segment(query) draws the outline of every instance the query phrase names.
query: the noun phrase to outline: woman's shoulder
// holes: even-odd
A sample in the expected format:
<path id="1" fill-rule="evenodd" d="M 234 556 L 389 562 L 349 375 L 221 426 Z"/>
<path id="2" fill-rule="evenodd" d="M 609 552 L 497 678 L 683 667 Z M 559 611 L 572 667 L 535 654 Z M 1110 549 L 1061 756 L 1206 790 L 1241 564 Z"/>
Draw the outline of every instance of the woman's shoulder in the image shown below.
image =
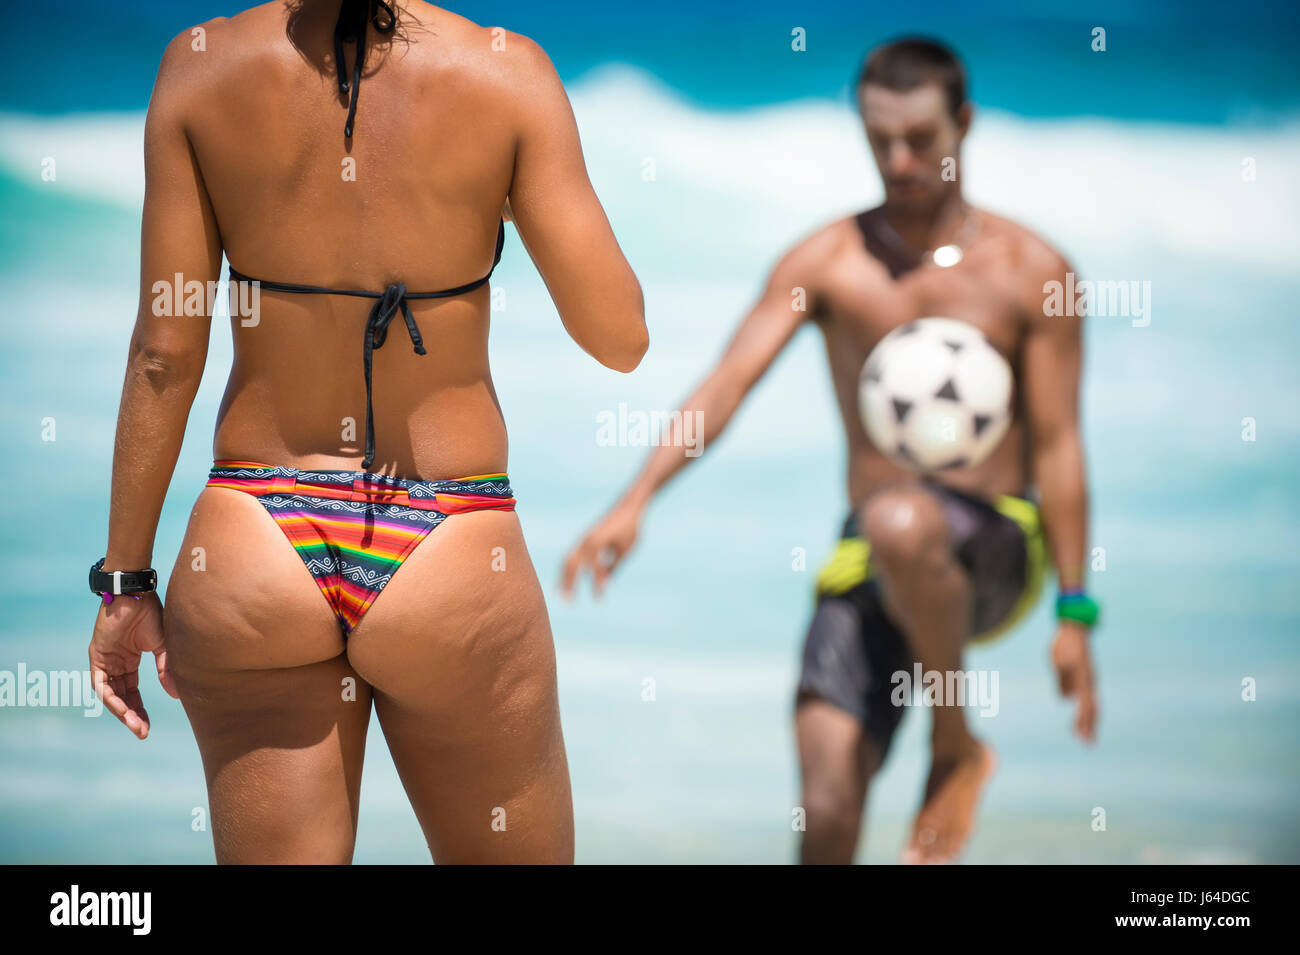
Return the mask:
<path id="1" fill-rule="evenodd" d="M 440 42 L 435 49 L 441 62 L 467 72 L 478 71 L 484 79 L 497 79 L 519 82 L 554 73 L 554 67 L 542 46 L 529 36 L 498 24 L 481 24 L 464 16 L 427 3 L 418 3 L 402 8 L 398 30 L 410 40 L 418 42 L 426 35 L 436 37 Z M 449 46 L 453 48 L 452 56 L 446 56 Z"/>
<path id="2" fill-rule="evenodd" d="M 283 6 L 278 3 L 266 3 L 230 17 L 219 17 L 185 28 L 172 38 L 163 51 L 154 90 L 155 101 L 162 93 L 174 99 L 190 94 L 202 94 L 219 85 L 235 71 L 248 68 L 253 62 L 263 60 L 274 51 L 271 44 L 257 42 L 260 36 L 284 35 Z"/>

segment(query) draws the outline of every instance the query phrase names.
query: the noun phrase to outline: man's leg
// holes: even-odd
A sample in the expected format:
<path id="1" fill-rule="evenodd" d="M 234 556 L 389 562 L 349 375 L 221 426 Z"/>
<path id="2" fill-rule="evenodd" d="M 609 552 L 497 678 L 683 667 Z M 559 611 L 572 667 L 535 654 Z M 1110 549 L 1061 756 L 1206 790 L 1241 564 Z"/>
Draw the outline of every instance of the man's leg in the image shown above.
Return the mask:
<path id="1" fill-rule="evenodd" d="M 856 851 L 870 777 L 879 764 L 879 756 L 860 720 L 829 702 L 810 696 L 802 696 L 797 707 L 795 719 L 802 785 L 801 804 L 806 814 L 806 827 L 800 846 L 800 864 L 851 864 Z"/>
<path id="2" fill-rule="evenodd" d="M 954 554 L 947 515 L 941 499 L 921 486 L 905 486 L 876 492 L 863 507 L 862 520 L 887 613 L 900 625 L 922 670 L 947 674 L 962 669 L 963 648 L 970 635 L 973 601 L 973 584 Z M 933 707 L 931 768 L 924 797 L 903 862 L 949 862 L 962 850 L 972 832 L 978 798 L 996 766 L 993 752 L 970 733 L 962 708 L 948 704 Z"/>
<path id="3" fill-rule="evenodd" d="M 806 824 L 800 854 L 803 864 L 850 864 L 857 848 L 870 779 L 883 762 L 904 710 L 890 703 L 891 673 L 911 666 L 910 651 L 902 634 L 885 618 L 876 584 L 865 580 L 844 593 L 820 599 L 805 642 L 795 716 Z"/>

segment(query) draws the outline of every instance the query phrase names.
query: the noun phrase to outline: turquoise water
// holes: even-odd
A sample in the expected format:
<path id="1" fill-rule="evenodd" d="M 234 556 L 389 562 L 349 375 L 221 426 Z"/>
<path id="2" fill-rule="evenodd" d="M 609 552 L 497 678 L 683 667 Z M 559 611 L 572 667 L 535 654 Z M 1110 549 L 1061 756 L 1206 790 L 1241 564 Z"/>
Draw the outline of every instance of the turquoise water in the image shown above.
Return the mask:
<path id="1" fill-rule="evenodd" d="M 929 0 L 923 10 L 881 0 L 817 0 L 792 6 L 787 0 L 660 0 L 653 4 L 604 4 L 597 9 L 587 0 L 457 0 L 442 5 L 481 24 L 500 24 L 541 41 L 566 83 L 610 62 L 627 63 L 654 73 L 699 105 L 733 108 L 811 97 L 848 101 L 850 83 L 866 49 L 903 33 L 925 32 L 956 46 L 968 63 L 974 97 L 983 105 L 1032 116 L 1086 115 L 1219 123 L 1290 114 L 1300 94 L 1300 73 L 1294 53 L 1300 10 L 1288 0 L 1255 0 L 1225 8 L 1215 0 L 1097 0 L 1081 6 L 1050 0 Z M 181 30 L 254 5 L 246 0 L 136 0 L 128 4 L 101 4 L 75 0 L 43 0 L 43 22 L 58 24 L 60 43 L 37 45 L 17 31 L 0 38 L 0 55 L 22 82 L 0 87 L 0 109 L 49 112 L 136 109 L 146 104 L 163 47 Z M 1093 30 L 1105 29 L 1105 51 L 1093 50 Z M 790 48 L 794 29 L 803 30 L 803 50 Z"/>
<path id="2" fill-rule="evenodd" d="M 1002 755 L 969 862 L 1300 861 L 1297 807 L 1300 680 L 1296 467 L 1300 452 L 1295 371 L 1299 186 L 1292 175 L 1300 122 L 1192 123 L 983 111 L 965 157 L 971 196 L 1057 241 L 1085 277 L 1150 280 L 1153 316 L 1145 328 L 1115 317 L 1089 323 L 1083 416 L 1093 497 L 1093 543 L 1105 549 L 1106 569 L 1092 578 L 1107 615 L 1096 642 L 1103 702 L 1099 745 L 1088 749 L 1069 736 L 1070 708 L 1055 697 L 1046 654 L 1052 628 L 1044 605 L 1008 640 L 972 655 L 971 664 L 1000 672 L 1001 712 L 978 727 Z M 512 232 L 493 286 L 505 292 L 490 345 L 525 531 L 547 588 L 559 656 L 561 700 L 575 793 L 579 861 L 792 861 L 798 784 L 789 710 L 813 574 L 790 569 L 798 547 L 814 569 L 831 544 L 844 508 L 841 442 L 818 338 L 804 331 L 761 383 L 722 440 L 660 496 L 649 514 L 641 543 L 601 602 L 564 603 L 554 585 L 564 551 L 640 465 L 646 448 L 600 446 L 596 415 L 619 407 L 667 410 L 711 364 L 779 252 L 819 223 L 874 201 L 878 191 L 853 115 L 832 97 L 723 107 L 634 68 L 585 69 L 571 89 L 595 183 L 645 288 L 653 346 L 642 367 L 626 378 L 600 368 L 565 337 L 545 291 Z M 13 488 L 2 508 L 0 670 L 82 667 L 96 603 L 84 590 L 85 566 L 104 549 L 113 425 L 135 302 L 142 114 L 136 111 L 58 115 L 0 114 L 0 290 L 7 318 L 0 445 Z M 110 719 L 67 709 L 0 709 L 0 861 L 211 861 L 210 835 L 192 828 L 193 811 L 206 805 L 201 765 L 181 707 L 144 678 L 154 733 L 141 744 Z M 210 436 L 230 356 L 229 333 L 216 321 L 209 363 L 159 529 L 156 564 L 169 567 L 210 460 Z M 364 786 L 357 861 L 426 862 L 424 843 L 374 724 Z M 864 861 L 890 861 L 898 853 L 924 777 L 925 713 L 910 713 L 871 798 Z M 58 157 L 58 182 L 40 180 L 43 156 Z M 1257 181 L 1240 180 L 1244 156 L 1256 159 Z M 1257 440 L 1241 440 L 1244 417 L 1256 419 Z M 1091 831 L 1095 807 L 1106 810 L 1107 831 Z M 1242 701 L 1244 678 L 1256 681 L 1257 700 Z M 641 179 L 644 158 L 655 159 L 656 181 Z M 50 417 L 57 440 L 41 440 Z"/>

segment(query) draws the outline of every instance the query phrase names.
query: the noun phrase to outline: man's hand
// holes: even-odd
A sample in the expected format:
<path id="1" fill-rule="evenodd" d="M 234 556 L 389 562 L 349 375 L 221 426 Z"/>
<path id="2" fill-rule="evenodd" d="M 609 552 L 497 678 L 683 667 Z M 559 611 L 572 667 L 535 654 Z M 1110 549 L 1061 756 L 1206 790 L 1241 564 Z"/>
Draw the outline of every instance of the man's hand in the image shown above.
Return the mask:
<path id="1" fill-rule="evenodd" d="M 179 696 L 166 664 L 162 623 L 162 604 L 155 592 L 136 598 L 126 595 L 116 597 L 111 605 L 100 605 L 89 649 L 89 660 L 93 686 L 109 711 L 140 739 L 147 738 L 150 723 L 138 688 L 138 670 L 142 652 L 154 653 L 159 680 L 165 691 L 174 698 Z"/>
<path id="2" fill-rule="evenodd" d="M 1075 733 L 1085 742 L 1095 743 L 1098 708 L 1090 648 L 1088 628 L 1074 621 L 1061 621 L 1051 649 L 1052 662 L 1057 674 L 1060 692 L 1063 696 L 1076 698 L 1078 703 L 1074 726 Z"/>
<path id="3" fill-rule="evenodd" d="M 592 573 L 595 594 L 599 597 L 609 576 L 635 544 L 638 534 L 641 510 L 633 504 L 620 503 L 588 533 L 585 538 L 568 554 L 563 571 L 562 590 L 566 598 L 572 598 L 579 577 L 585 569 Z"/>

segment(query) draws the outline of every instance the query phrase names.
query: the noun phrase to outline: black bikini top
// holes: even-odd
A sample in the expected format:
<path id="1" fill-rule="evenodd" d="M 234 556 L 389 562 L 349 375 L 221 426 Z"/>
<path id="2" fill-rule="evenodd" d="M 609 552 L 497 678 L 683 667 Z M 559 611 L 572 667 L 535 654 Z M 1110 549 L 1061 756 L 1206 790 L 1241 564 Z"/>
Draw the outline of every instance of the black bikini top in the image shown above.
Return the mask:
<path id="1" fill-rule="evenodd" d="M 388 328 L 400 310 L 417 356 L 427 354 L 420 332 L 408 304 L 408 299 L 426 299 L 449 298 L 475 290 L 488 282 L 501 257 L 505 238 L 504 220 L 500 220 L 492 268 L 481 278 L 457 287 L 431 292 L 409 292 L 404 283 L 392 283 L 382 292 L 363 290 L 325 288 L 317 286 L 282 283 L 255 279 L 237 270 L 232 264 L 229 268 L 230 281 L 257 282 L 261 289 L 278 292 L 341 295 L 377 299 L 370 311 L 366 325 L 363 349 L 363 363 L 366 391 L 366 424 L 365 457 L 361 466 L 367 471 L 374 461 L 375 449 L 372 396 L 372 352 L 384 344 Z"/>
<path id="2" fill-rule="evenodd" d="M 409 292 L 404 283 L 391 284 L 382 292 L 346 289 L 336 289 L 255 279 L 229 265 L 229 281 L 256 282 L 263 289 L 278 292 L 341 295 L 376 299 L 366 322 L 363 352 L 363 362 L 366 391 L 366 424 L 365 457 L 361 466 L 367 471 L 372 464 L 375 454 L 372 396 L 372 352 L 384 344 L 389 326 L 400 310 L 417 356 L 427 354 L 420 332 L 408 304 L 409 299 L 451 298 L 474 290 L 487 283 L 501 258 L 505 235 L 503 218 L 499 226 L 492 266 L 485 276 L 461 286 L 433 292 Z M 351 85 L 351 96 L 344 135 L 351 138 L 363 65 L 367 24 L 372 23 L 377 31 L 385 34 L 393 32 L 397 21 L 392 7 L 383 0 L 374 0 L 374 14 L 370 13 L 370 3 L 350 4 L 343 0 L 334 33 L 335 58 L 340 92 L 347 96 L 349 89 L 342 46 L 346 42 L 355 42 L 357 49 Z M 379 22 L 379 7 L 388 15 L 387 24 Z"/>

